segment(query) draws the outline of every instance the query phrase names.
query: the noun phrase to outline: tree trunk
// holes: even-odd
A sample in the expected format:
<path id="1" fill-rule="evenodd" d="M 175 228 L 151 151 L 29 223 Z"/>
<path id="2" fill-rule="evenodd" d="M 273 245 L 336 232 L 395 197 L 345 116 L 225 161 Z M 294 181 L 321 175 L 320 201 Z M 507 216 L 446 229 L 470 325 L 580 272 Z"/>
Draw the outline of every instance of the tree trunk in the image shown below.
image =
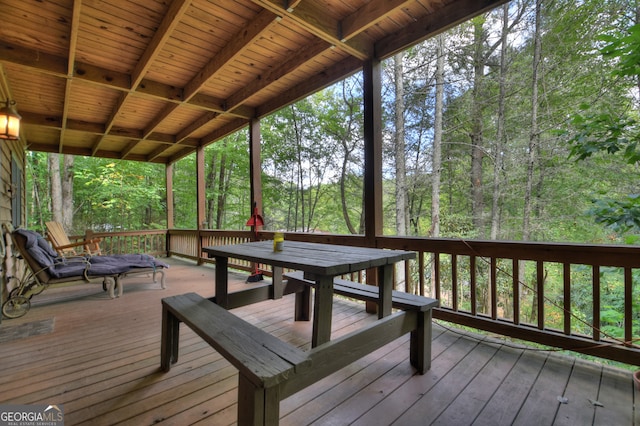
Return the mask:
<path id="1" fill-rule="evenodd" d="M 40 230 L 45 228 L 44 221 L 42 212 L 44 211 L 43 204 L 43 199 L 41 198 L 41 194 L 45 196 L 44 200 L 47 199 L 46 195 L 48 191 L 47 185 L 38 178 L 35 173 L 32 174 L 33 184 L 32 194 L 33 202 L 30 212 L 31 217 L 37 218 Z M 39 170 L 42 166 L 40 163 L 40 156 L 34 155 L 29 157 L 32 164 L 31 170 Z"/>
<path id="2" fill-rule="evenodd" d="M 340 189 L 341 203 L 342 215 L 344 219 L 348 229 L 351 234 L 355 234 L 358 232 L 355 228 L 352 222 L 348 212 L 347 199 L 346 189 L 347 167 L 351 151 L 348 150 L 347 146 L 345 141 L 343 141 L 343 146 L 345 150 L 345 155 L 342 162 L 340 182 L 339 181 Z"/>
<path id="3" fill-rule="evenodd" d="M 218 186 L 217 205 L 216 212 L 215 229 L 223 229 L 223 220 L 225 211 L 226 199 L 228 192 L 229 182 L 229 178 L 226 165 L 227 159 L 227 154 L 223 151 L 220 161 L 218 180 Z M 252 213 L 253 215 L 253 208 Z"/>
<path id="4" fill-rule="evenodd" d="M 396 235 L 406 235 L 407 227 L 406 221 L 407 213 L 406 163 L 405 162 L 405 139 L 404 116 L 405 105 L 404 104 L 403 63 L 404 53 L 401 52 L 395 55 L 394 60 L 395 106 L 395 158 L 396 184 L 395 188 L 396 208 Z"/>
<path id="5" fill-rule="evenodd" d="M 535 14 L 534 53 L 532 67 L 532 86 L 531 109 L 531 127 L 529 140 L 527 164 L 527 172 L 525 192 L 523 222 L 523 230 L 522 241 L 528 241 L 531 237 L 531 213 L 533 209 L 533 198 L 534 172 L 537 161 L 537 157 L 539 141 L 538 118 L 538 97 L 539 67 L 541 56 L 541 45 L 540 22 L 541 4 L 542 0 L 536 0 Z M 533 285 L 533 298 L 530 317 L 531 324 L 537 320 L 537 305 L 542 302 L 538 300 L 538 295 Z M 519 282 L 522 291 L 522 284 L 524 281 L 524 264 L 521 262 Z"/>
<path id="6" fill-rule="evenodd" d="M 213 189 L 214 189 L 216 184 L 215 179 L 217 168 L 216 157 L 217 159 L 217 153 L 214 152 L 211 158 L 209 168 L 205 182 L 206 193 L 210 194 Z M 214 221 L 216 206 L 216 204 L 213 196 L 206 195 L 206 199 L 207 203 L 206 220 L 206 228 L 210 229 L 214 225 Z"/>
<path id="7" fill-rule="evenodd" d="M 534 54 L 532 68 L 531 124 L 528 150 L 526 183 L 524 204 L 523 227 L 523 241 L 528 241 L 531 237 L 531 216 L 533 209 L 533 197 L 534 173 L 537 161 L 537 157 L 539 141 L 538 116 L 538 99 L 539 67 L 541 55 L 540 16 L 541 2 L 542 0 L 536 0 L 534 43 Z"/>
<path id="8" fill-rule="evenodd" d="M 444 107 L 444 76 L 445 58 L 444 39 L 443 35 L 438 35 L 436 40 L 437 46 L 436 77 L 434 124 L 433 155 L 432 162 L 432 194 L 431 223 L 430 236 L 435 238 L 439 237 L 440 227 L 440 184 L 441 180 L 442 156 L 443 113 Z M 436 254 L 432 255 L 431 280 L 431 290 L 430 295 L 435 298 L 435 263 L 437 260 Z"/>
<path id="9" fill-rule="evenodd" d="M 435 237 L 439 237 L 440 227 L 440 184 L 441 180 L 442 156 L 443 115 L 444 107 L 444 70 L 445 64 L 444 37 L 438 34 L 436 43 L 437 43 L 436 81 L 435 100 L 434 123 L 433 155 L 432 162 L 432 195 L 431 224 L 430 236 Z"/>
<path id="10" fill-rule="evenodd" d="M 483 51 L 484 33 L 484 18 L 480 17 L 473 20 L 474 26 L 474 79 L 472 92 L 471 131 L 470 135 L 471 147 L 471 187 L 472 209 L 472 219 L 475 230 L 478 232 L 478 237 L 482 238 L 484 234 L 484 221 L 483 216 L 484 212 L 483 171 L 482 166 L 484 154 L 482 105 L 483 99 L 482 94 L 484 78 L 485 59 Z"/>
<path id="11" fill-rule="evenodd" d="M 295 217 L 294 222 L 296 231 L 307 232 L 305 225 L 306 201 L 305 195 L 304 174 L 304 167 L 302 157 L 302 145 L 300 139 L 302 137 L 297 118 L 295 107 L 292 107 L 292 118 L 294 131 L 296 155 L 297 167 L 297 178 L 298 196 L 296 199 Z M 300 224 L 300 228 L 298 228 L 298 224 Z M 300 220 L 297 219 L 299 215 Z"/>
<path id="12" fill-rule="evenodd" d="M 73 229 L 74 210 L 73 193 L 74 171 L 74 156 L 70 155 L 64 155 L 63 159 L 64 169 L 62 184 L 62 216 L 64 229 L 69 230 Z"/>
<path id="13" fill-rule="evenodd" d="M 62 203 L 62 195 L 59 154 L 55 153 L 50 153 L 48 156 L 48 162 L 51 193 L 51 203 L 52 219 L 63 224 Z"/>
<path id="14" fill-rule="evenodd" d="M 504 136 L 506 88 L 507 60 L 509 25 L 509 4 L 503 5 L 503 22 L 501 40 L 499 88 L 497 127 L 494 154 L 493 186 L 490 237 L 494 241 L 498 238 L 500 225 L 500 209 L 502 194 L 502 187 L 501 183 L 504 170 L 504 160 L 503 155 L 505 147 Z"/>

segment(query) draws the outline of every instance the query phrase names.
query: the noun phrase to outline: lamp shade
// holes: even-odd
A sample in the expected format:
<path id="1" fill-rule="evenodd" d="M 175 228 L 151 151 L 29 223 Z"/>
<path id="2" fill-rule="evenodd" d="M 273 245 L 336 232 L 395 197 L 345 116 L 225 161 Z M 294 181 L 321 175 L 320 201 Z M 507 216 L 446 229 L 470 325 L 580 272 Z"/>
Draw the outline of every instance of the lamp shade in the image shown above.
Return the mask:
<path id="1" fill-rule="evenodd" d="M 5 106 L 0 109 L 0 139 L 14 140 L 19 138 L 20 124 L 21 117 L 14 108 L 15 102 L 7 100 Z"/>

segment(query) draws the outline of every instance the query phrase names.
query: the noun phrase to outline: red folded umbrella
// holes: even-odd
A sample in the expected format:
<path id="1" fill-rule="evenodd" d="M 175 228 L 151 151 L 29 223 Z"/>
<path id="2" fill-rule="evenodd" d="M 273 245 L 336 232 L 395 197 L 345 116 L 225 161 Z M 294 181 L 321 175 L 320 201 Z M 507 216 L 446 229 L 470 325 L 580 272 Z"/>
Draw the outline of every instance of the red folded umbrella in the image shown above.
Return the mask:
<path id="1" fill-rule="evenodd" d="M 247 222 L 245 226 L 251 226 L 254 233 L 254 240 L 258 240 L 258 226 L 264 226 L 264 221 L 260 214 L 258 213 L 258 209 L 255 202 L 254 204 L 254 212 Z M 247 278 L 247 282 L 258 282 L 263 280 L 263 275 L 258 268 L 256 262 L 254 273 Z"/>

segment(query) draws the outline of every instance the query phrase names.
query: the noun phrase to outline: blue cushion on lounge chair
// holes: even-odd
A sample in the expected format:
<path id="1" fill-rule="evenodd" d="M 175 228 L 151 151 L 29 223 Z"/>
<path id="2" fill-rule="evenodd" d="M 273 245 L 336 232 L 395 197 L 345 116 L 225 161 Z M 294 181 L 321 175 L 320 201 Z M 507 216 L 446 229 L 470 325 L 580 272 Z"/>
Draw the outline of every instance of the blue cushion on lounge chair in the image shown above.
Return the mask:
<path id="1" fill-rule="evenodd" d="M 37 263 L 43 268 L 51 267 L 53 265 L 58 261 L 58 255 L 48 244 L 41 235 L 36 232 L 24 229 L 19 229 L 14 231 L 25 237 L 26 240 L 25 247 Z M 42 247 L 44 246 L 48 246 L 49 250 Z M 44 244 L 40 244 L 41 240 Z"/>
<path id="2" fill-rule="evenodd" d="M 167 268 L 170 266 L 149 255 L 143 254 L 128 254 L 104 256 L 80 257 L 74 257 L 66 258 L 57 254 L 43 237 L 36 232 L 24 229 L 15 230 L 26 238 L 25 247 L 33 259 L 54 278 L 63 278 L 75 276 L 92 276 L 96 277 L 122 274 L 136 268 Z"/>

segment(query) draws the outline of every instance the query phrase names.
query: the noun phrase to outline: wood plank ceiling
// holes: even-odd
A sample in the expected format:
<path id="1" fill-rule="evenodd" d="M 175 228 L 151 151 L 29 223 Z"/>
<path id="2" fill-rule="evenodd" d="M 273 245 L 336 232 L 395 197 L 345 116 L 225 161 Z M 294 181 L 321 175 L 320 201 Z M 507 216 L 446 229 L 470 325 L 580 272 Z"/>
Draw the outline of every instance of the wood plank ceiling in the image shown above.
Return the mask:
<path id="1" fill-rule="evenodd" d="M 269 0 L 2 0 L 0 4 L 0 82 L 6 96 L 16 101 L 18 110 L 23 117 L 22 136 L 29 150 L 161 163 L 171 163 L 206 145 L 246 126 L 252 118 L 260 118 L 313 93 L 360 70 L 364 62 L 371 59 L 382 59 L 500 4 L 506 0 L 298 0 L 277 2 Z"/>

